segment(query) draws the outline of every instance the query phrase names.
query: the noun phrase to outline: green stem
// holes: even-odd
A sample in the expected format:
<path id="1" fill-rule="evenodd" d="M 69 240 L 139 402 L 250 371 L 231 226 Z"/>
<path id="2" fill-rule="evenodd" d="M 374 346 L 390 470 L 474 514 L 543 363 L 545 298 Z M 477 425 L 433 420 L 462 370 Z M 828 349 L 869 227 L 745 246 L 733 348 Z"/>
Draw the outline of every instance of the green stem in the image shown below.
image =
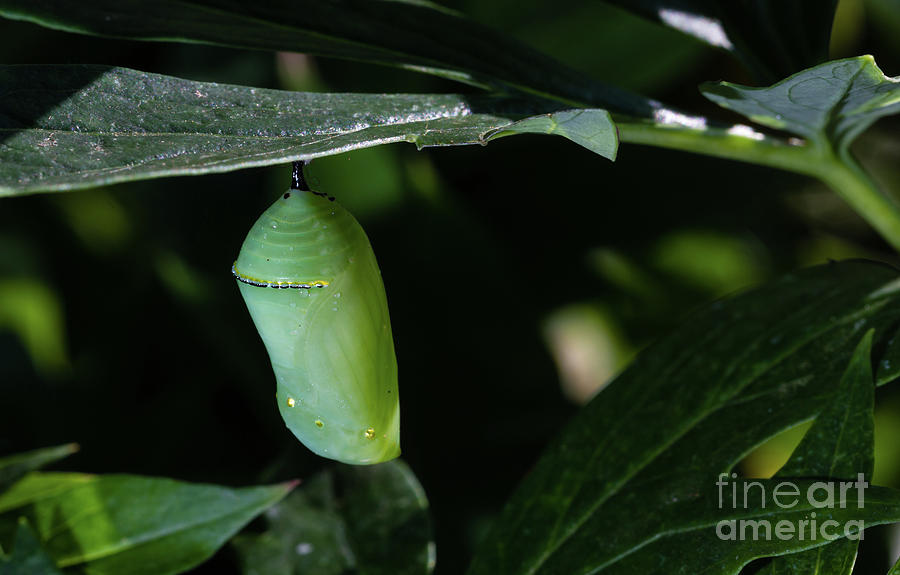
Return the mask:
<path id="1" fill-rule="evenodd" d="M 685 151 L 773 167 L 818 178 L 831 188 L 876 229 L 891 246 L 900 252 L 900 205 L 881 192 L 869 176 L 847 152 L 836 156 L 827 145 L 817 145 L 807 142 L 799 146 L 766 136 L 756 135 L 752 137 L 735 134 L 733 130 L 715 126 L 695 129 L 680 127 L 667 127 L 628 118 L 616 118 L 620 141 Z"/>
<path id="2" fill-rule="evenodd" d="M 653 123 L 615 118 L 621 142 L 649 145 L 768 166 L 809 175 L 816 175 L 810 160 L 811 152 L 807 145 L 794 145 L 766 136 L 756 139 L 736 134 L 723 127 L 706 127 L 698 129 L 685 128 L 677 126 L 667 127 Z"/>
<path id="3" fill-rule="evenodd" d="M 880 191 L 875 183 L 860 165 L 848 154 L 843 154 L 841 159 L 835 158 L 831 162 L 823 163 L 819 178 L 831 188 L 876 229 L 896 250 L 900 252 L 900 205 Z"/>

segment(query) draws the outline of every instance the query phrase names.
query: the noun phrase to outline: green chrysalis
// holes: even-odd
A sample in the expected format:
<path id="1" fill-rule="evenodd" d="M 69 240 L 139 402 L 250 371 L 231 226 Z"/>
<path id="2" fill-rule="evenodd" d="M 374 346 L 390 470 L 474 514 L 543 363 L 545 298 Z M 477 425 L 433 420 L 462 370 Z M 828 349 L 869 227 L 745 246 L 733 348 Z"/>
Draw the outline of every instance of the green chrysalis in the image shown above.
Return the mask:
<path id="1" fill-rule="evenodd" d="M 400 455 L 397 367 L 385 293 L 378 265 L 366 234 L 354 217 L 331 198 L 305 190 L 290 190 L 261 215 L 248 234 L 232 269 L 240 291 L 268 352 L 276 376 L 278 406 L 285 423 L 302 443 L 318 455 L 351 464 L 374 464 L 392 459 Z M 298 169 L 295 165 L 295 186 L 298 181 Z"/>

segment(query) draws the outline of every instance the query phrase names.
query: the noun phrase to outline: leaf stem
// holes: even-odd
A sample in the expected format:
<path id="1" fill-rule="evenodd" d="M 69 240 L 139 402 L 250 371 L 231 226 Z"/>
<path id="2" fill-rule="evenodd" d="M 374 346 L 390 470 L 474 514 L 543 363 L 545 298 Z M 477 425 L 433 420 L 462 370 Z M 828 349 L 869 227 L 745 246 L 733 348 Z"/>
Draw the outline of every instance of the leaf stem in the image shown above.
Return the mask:
<path id="1" fill-rule="evenodd" d="M 768 166 L 810 175 L 816 175 L 815 167 L 810 165 L 810 151 L 807 145 L 796 145 L 755 132 L 748 128 L 747 136 L 735 131 L 735 127 L 705 126 L 701 128 L 691 128 L 680 126 L 661 126 L 656 123 L 631 119 L 615 118 L 621 142 L 640 144 L 698 153 L 705 155 Z"/>
<path id="2" fill-rule="evenodd" d="M 667 127 L 651 122 L 619 117 L 616 122 L 621 142 L 649 145 L 763 165 L 815 177 L 827 185 L 849 204 L 856 212 L 869 222 L 894 249 L 900 251 L 900 205 L 881 191 L 865 171 L 848 152 L 837 155 L 828 146 L 807 142 L 796 145 L 751 131 L 744 134 L 739 130 L 717 126 L 693 128 L 681 126 Z"/>
<path id="3" fill-rule="evenodd" d="M 820 163 L 822 170 L 818 177 L 847 202 L 850 206 L 873 226 L 891 246 L 900 252 L 900 205 L 880 190 L 868 174 L 849 153 L 844 153 L 840 159 L 834 157 L 833 161 Z"/>

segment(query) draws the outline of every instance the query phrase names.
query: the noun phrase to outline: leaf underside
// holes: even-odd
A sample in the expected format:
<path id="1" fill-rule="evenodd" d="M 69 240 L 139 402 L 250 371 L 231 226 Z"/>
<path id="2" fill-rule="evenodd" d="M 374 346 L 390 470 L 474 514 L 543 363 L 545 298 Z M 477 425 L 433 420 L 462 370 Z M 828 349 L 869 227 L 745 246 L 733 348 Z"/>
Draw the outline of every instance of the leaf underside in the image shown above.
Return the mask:
<path id="1" fill-rule="evenodd" d="M 900 78 L 888 78 L 878 67 L 870 55 L 829 62 L 798 73 L 769 87 L 755 88 L 737 85 L 726 82 L 702 84 L 701 91 L 706 97 L 721 106 L 734 111 L 762 125 L 791 132 L 806 138 L 815 144 L 845 153 L 854 139 L 881 117 L 900 113 Z"/>
<path id="2" fill-rule="evenodd" d="M 83 188 L 124 181 L 172 175 L 203 174 L 312 158 L 393 142 L 411 142 L 420 147 L 486 143 L 502 130 L 506 133 L 555 133 L 567 137 L 613 160 L 618 138 L 608 113 L 600 109 L 568 112 L 551 103 L 536 104 L 485 96 L 393 94 L 336 94 L 300 93 L 197 82 L 120 68 L 97 66 L 9 66 L 0 69 L 0 195 Z M 540 112 L 541 124 L 515 124 L 518 120 Z"/>
<path id="3" fill-rule="evenodd" d="M 0 0 L 0 15 L 66 31 L 129 39 L 195 42 L 247 48 L 299 52 L 400 66 L 495 90 L 502 93 L 524 93 L 551 96 L 570 103 L 578 102 L 639 116 L 650 114 L 650 100 L 593 80 L 507 36 L 431 2 L 420 0 L 342 0 L 334 3 L 315 0 L 275 0 L 253 3 L 238 3 L 225 0 L 98 0 L 74 9 L 65 0 Z"/>

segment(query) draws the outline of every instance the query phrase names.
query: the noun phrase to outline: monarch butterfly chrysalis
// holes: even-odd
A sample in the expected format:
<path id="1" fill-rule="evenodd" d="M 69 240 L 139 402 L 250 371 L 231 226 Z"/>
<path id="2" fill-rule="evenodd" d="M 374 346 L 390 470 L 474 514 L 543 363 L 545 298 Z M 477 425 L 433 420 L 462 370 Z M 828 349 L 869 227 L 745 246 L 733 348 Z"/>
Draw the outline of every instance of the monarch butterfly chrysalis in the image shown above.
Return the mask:
<path id="1" fill-rule="evenodd" d="M 247 236 L 232 269 L 242 295 L 269 354 L 276 378 L 278 407 L 287 426 L 305 446 L 321 456 L 352 464 L 374 464 L 392 459 L 400 455 L 397 367 L 384 287 L 378 266 L 367 236 L 355 218 L 330 197 L 309 190 L 302 178 L 302 165 L 294 165 L 294 185 L 259 217 Z"/>

